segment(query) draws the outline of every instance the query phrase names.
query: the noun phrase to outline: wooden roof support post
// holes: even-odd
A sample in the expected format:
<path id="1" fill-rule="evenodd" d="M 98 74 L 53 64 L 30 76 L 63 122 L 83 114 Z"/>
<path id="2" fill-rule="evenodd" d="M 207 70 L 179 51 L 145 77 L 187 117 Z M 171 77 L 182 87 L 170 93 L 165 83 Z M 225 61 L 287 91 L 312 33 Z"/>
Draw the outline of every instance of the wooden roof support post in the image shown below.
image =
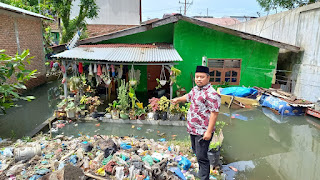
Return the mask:
<path id="1" fill-rule="evenodd" d="M 66 65 L 66 61 L 64 60 L 62 60 L 62 65 L 64 66 L 65 70 L 65 72 L 63 72 L 64 86 L 64 96 L 66 100 L 66 103 L 68 103 L 67 97 L 68 97 L 67 81 L 67 71 L 68 67 Z"/>
<path id="2" fill-rule="evenodd" d="M 170 99 L 172 99 L 173 93 L 173 88 L 171 82 L 170 84 Z M 171 64 L 164 67 L 169 71 L 170 74 L 171 70 L 171 67 L 174 65 Z"/>

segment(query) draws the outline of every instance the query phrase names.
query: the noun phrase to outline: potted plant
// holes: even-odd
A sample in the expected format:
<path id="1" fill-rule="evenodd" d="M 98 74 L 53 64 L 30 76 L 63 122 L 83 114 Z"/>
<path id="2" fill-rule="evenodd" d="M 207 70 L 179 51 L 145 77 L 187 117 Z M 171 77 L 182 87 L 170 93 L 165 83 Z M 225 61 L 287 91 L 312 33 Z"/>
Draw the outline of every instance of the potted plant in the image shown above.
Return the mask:
<path id="1" fill-rule="evenodd" d="M 110 78 L 109 74 L 105 75 L 100 76 L 104 83 L 105 83 L 106 87 L 108 87 L 109 86 L 111 82 L 111 78 Z"/>
<path id="2" fill-rule="evenodd" d="M 180 110 L 181 114 L 181 120 L 184 120 L 182 121 L 186 120 L 188 111 L 190 107 L 190 104 L 192 103 L 185 103 L 185 105 L 181 106 Z"/>
<path id="3" fill-rule="evenodd" d="M 176 94 L 178 97 L 182 96 L 186 94 L 186 90 L 183 86 L 181 89 L 181 87 L 177 85 L 178 90 L 177 88 L 176 93 Z"/>
<path id="4" fill-rule="evenodd" d="M 118 89 L 118 101 L 120 112 L 120 118 L 123 119 L 128 119 L 128 117 L 129 117 L 127 112 L 130 105 L 129 106 L 129 102 L 128 87 L 129 87 L 127 83 L 123 80 L 121 80 L 121 84 Z"/>
<path id="5" fill-rule="evenodd" d="M 135 79 L 131 79 L 129 80 L 130 86 L 135 86 L 137 84 L 137 80 Z"/>
<path id="6" fill-rule="evenodd" d="M 60 112 L 63 111 L 65 111 L 68 118 L 74 118 L 75 116 L 76 110 L 76 106 L 74 100 L 74 98 L 68 98 L 68 102 L 67 104 L 67 99 L 63 99 L 57 106 L 60 110 Z"/>
<path id="7" fill-rule="evenodd" d="M 173 121 L 177 121 L 179 120 L 181 116 L 181 112 L 180 109 L 179 104 L 175 104 L 171 103 L 169 109 L 170 114 L 169 115 L 169 120 Z"/>
<path id="8" fill-rule="evenodd" d="M 119 108 L 118 102 L 117 101 L 113 101 L 112 106 L 112 112 L 111 110 L 112 119 L 119 119 L 119 114 L 120 112 L 118 108 Z"/>
<path id="9" fill-rule="evenodd" d="M 76 106 L 74 101 L 72 100 L 68 100 L 68 103 L 65 109 L 66 113 L 68 118 L 75 118 L 76 110 Z"/>
<path id="10" fill-rule="evenodd" d="M 129 114 L 126 112 L 122 110 L 121 109 L 119 115 L 121 119 L 125 119 L 123 120 L 129 119 Z"/>
<path id="11" fill-rule="evenodd" d="M 108 119 L 111 119 L 112 117 L 111 110 L 112 112 L 112 103 L 109 103 L 107 108 L 105 109 L 106 111 L 105 117 Z"/>
<path id="12" fill-rule="evenodd" d="M 153 120 L 151 119 L 158 120 L 159 118 L 159 112 L 158 114 L 159 109 L 159 105 L 158 103 L 160 99 L 158 98 L 153 97 L 147 101 L 149 101 L 148 110 L 149 108 L 148 119 Z"/>
<path id="13" fill-rule="evenodd" d="M 157 84 L 156 89 L 160 89 L 163 85 L 164 87 L 166 83 L 166 80 L 161 80 L 157 78 L 156 79 Z"/>
<path id="14" fill-rule="evenodd" d="M 170 76 L 170 83 L 171 87 L 175 82 L 176 84 L 176 79 L 180 74 L 181 76 L 181 70 L 178 69 L 173 66 L 171 67 Z"/>
<path id="15" fill-rule="evenodd" d="M 223 134 L 222 129 L 225 125 L 225 122 L 221 121 L 217 121 L 215 125 L 215 132 L 212 138 L 212 140 L 209 146 L 208 157 L 210 161 L 210 164 L 214 166 L 212 167 L 221 166 L 220 159 L 220 152 L 224 136 L 223 138 Z"/>
<path id="16" fill-rule="evenodd" d="M 87 107 L 87 103 L 86 105 L 87 100 L 87 96 L 85 95 L 83 95 L 80 100 L 80 104 L 79 109 L 80 107 L 80 115 L 83 117 L 85 117 L 87 110 L 86 111 Z"/>
<path id="17" fill-rule="evenodd" d="M 92 97 L 92 96 L 88 97 L 87 98 L 86 104 L 88 105 L 89 112 L 92 113 L 96 112 L 97 110 L 97 108 L 100 104 L 101 106 L 101 101 L 98 99 L 101 97 L 96 96 Z"/>
<path id="18" fill-rule="evenodd" d="M 137 116 L 137 119 L 141 120 L 145 120 L 145 112 L 146 114 L 145 108 L 139 108 L 135 111 L 135 115 Z"/>
<path id="19" fill-rule="evenodd" d="M 159 107 L 160 115 L 159 115 L 162 120 L 166 120 L 167 118 L 167 112 L 169 107 L 170 101 L 166 96 L 162 96 L 158 102 Z"/>

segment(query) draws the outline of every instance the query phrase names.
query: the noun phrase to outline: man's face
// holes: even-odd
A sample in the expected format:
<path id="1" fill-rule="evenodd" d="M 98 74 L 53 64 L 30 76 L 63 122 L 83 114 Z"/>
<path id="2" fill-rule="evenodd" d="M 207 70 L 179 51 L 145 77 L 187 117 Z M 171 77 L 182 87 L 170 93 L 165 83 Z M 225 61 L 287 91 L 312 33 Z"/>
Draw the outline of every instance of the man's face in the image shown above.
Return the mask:
<path id="1" fill-rule="evenodd" d="M 196 72 L 198 73 L 195 73 L 195 82 L 197 86 L 203 86 L 208 84 L 210 79 L 210 76 L 208 74 L 200 72 Z"/>

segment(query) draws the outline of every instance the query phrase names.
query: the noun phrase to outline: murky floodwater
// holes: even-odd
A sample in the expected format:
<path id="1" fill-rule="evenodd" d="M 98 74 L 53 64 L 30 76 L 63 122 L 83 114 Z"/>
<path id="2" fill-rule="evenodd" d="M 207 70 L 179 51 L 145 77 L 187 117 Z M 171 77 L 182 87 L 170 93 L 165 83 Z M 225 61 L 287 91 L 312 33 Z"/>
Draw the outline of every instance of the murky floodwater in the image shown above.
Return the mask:
<path id="1" fill-rule="evenodd" d="M 320 175 L 320 130 L 319 128 L 320 120 L 310 117 L 287 117 L 281 118 L 281 116 L 274 115 L 270 110 L 260 107 L 253 110 L 242 109 L 237 111 L 228 111 L 230 110 L 222 106 L 222 112 L 233 115 L 236 118 L 230 118 L 230 115 L 220 115 L 219 119 L 229 123 L 224 129 L 224 134 L 223 153 L 225 160 L 233 166 L 238 168 L 239 172 L 235 173 L 227 167 L 225 169 L 228 174 L 229 179 L 235 178 L 236 179 L 285 179 L 289 180 L 296 179 L 309 179 L 307 180 L 319 179 Z"/>
<path id="2" fill-rule="evenodd" d="M 223 130 L 224 134 L 223 152 L 224 160 L 229 165 L 224 167 L 224 170 L 227 174 L 227 179 L 276 179 L 290 180 L 293 179 L 319 179 L 320 175 L 320 120 L 308 116 L 294 117 L 283 117 L 275 115 L 269 110 L 264 108 L 259 107 L 251 110 L 247 109 L 231 110 L 222 105 L 219 119 L 227 123 Z M 58 82 L 46 84 L 27 93 L 33 95 L 38 99 L 31 102 L 18 102 L 22 107 L 9 109 L 8 114 L 0 117 L 0 137 L 10 137 L 13 131 L 16 137 L 21 137 L 32 130 L 38 125 L 51 116 L 56 102 L 52 89 L 48 92 L 49 89 L 57 86 Z M 187 139 L 186 127 L 139 125 L 119 124 L 105 123 L 101 122 L 99 127 L 95 126 L 96 122 L 90 123 L 80 123 L 76 126 L 73 124 L 68 125 L 58 132 L 76 136 L 80 133 L 89 135 L 100 134 L 111 134 L 119 136 L 133 135 L 134 136 L 158 139 L 163 138 L 159 135 L 165 135 L 167 140 L 172 139 L 172 135 L 177 135 L 176 139 Z M 230 165 L 235 167 L 240 171 L 234 172 L 227 167 Z"/>
<path id="3" fill-rule="evenodd" d="M 27 95 L 32 95 L 36 97 L 36 99 L 30 102 L 20 100 L 17 104 L 21 107 L 11 108 L 7 110 L 7 115 L 0 115 L 0 137 L 12 137 L 20 138 L 34 129 L 48 118 L 52 116 L 54 110 L 57 103 L 57 99 L 56 101 L 54 97 L 60 95 L 56 93 L 59 91 L 57 89 L 58 81 L 48 83 L 35 88 L 25 93 Z"/>

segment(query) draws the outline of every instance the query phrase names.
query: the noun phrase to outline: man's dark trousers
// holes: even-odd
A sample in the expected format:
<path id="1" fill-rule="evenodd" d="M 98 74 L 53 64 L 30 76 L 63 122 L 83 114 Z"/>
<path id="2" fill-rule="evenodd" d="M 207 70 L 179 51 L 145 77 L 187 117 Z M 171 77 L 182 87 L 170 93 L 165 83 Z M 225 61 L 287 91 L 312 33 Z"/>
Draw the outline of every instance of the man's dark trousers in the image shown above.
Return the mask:
<path id="1" fill-rule="evenodd" d="M 196 154 L 197 159 L 199 166 L 199 172 L 198 174 L 201 179 L 202 180 L 209 180 L 210 168 L 210 163 L 208 157 L 208 151 L 209 145 L 211 141 L 213 135 L 212 133 L 211 139 L 207 141 L 202 139 L 203 136 L 199 135 L 194 135 L 190 134 L 192 147 L 193 153 Z"/>

